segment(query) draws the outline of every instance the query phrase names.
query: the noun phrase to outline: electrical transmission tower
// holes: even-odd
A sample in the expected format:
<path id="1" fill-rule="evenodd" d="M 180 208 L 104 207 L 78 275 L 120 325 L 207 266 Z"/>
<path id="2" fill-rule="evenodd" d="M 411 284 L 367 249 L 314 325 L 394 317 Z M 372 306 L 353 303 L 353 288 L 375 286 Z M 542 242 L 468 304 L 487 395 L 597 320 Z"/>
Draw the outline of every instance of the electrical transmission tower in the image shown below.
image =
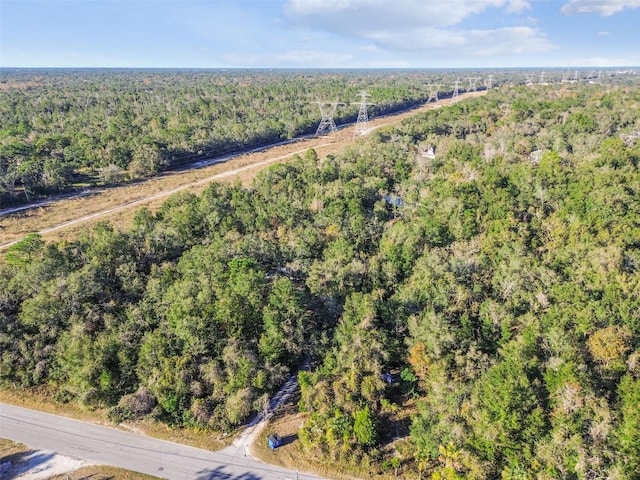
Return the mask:
<path id="1" fill-rule="evenodd" d="M 337 132 L 337 128 L 333 118 L 337 109 L 338 105 L 345 105 L 338 101 L 329 102 L 315 101 L 319 108 L 321 115 L 321 120 L 316 131 L 316 136 L 324 135 L 328 133 L 333 135 Z"/>
<path id="2" fill-rule="evenodd" d="M 459 79 L 456 79 L 456 81 L 453 87 L 454 88 L 453 93 L 451 99 L 451 104 L 455 103 L 458 99 L 459 95 Z"/>
<path id="3" fill-rule="evenodd" d="M 368 118 L 367 107 L 375 104 L 367 102 L 367 97 L 371 96 L 367 91 L 362 91 L 357 94 L 360 98 L 360 102 L 354 102 L 353 104 L 359 105 L 359 111 L 356 123 L 354 130 L 354 137 L 366 135 L 368 132 Z"/>
<path id="4" fill-rule="evenodd" d="M 532 86 L 533 84 L 534 74 L 530 73 L 527 73 L 526 76 L 526 81 L 525 85 L 528 86 Z"/>
<path id="5" fill-rule="evenodd" d="M 541 85 L 545 84 L 544 83 L 545 70 L 544 72 L 543 70 L 540 74 L 539 83 Z"/>
<path id="6" fill-rule="evenodd" d="M 493 76 L 491 73 L 485 81 L 485 85 L 487 89 L 487 90 L 491 90 L 493 85 Z"/>
<path id="7" fill-rule="evenodd" d="M 469 91 L 476 91 L 477 83 L 479 79 L 478 77 L 468 77 L 467 79 L 469 82 Z"/>
<path id="8" fill-rule="evenodd" d="M 438 97 L 438 93 L 440 86 L 439 84 L 435 85 L 428 84 L 430 94 L 426 103 L 428 103 L 432 100 L 436 103 L 437 103 L 439 99 Z"/>

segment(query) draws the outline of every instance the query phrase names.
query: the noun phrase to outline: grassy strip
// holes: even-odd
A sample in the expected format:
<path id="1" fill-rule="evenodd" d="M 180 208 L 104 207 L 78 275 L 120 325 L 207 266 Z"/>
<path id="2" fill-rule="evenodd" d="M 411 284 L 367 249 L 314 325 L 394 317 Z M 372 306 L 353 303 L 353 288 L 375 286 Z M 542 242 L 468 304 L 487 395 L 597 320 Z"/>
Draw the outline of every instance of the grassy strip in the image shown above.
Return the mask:
<path id="1" fill-rule="evenodd" d="M 20 443 L 11 440 L 5 439 L 0 438 L 0 464 L 7 462 L 15 463 L 17 458 L 21 457 L 25 453 L 31 451 L 26 446 Z"/>
<path id="2" fill-rule="evenodd" d="M 103 465 L 95 465 L 93 466 L 87 466 L 70 473 L 52 476 L 47 480 L 119 480 L 123 479 L 132 480 L 154 480 L 158 478 L 153 476 L 132 471 L 122 469 L 115 467 Z"/>
<path id="3" fill-rule="evenodd" d="M 314 474 L 326 478 L 338 480 L 352 480 L 363 479 L 390 480 L 403 477 L 394 476 L 393 471 L 383 472 L 381 467 L 373 466 L 377 473 L 364 472 L 358 467 L 339 462 L 329 462 L 325 459 L 311 457 L 308 452 L 303 450 L 298 439 L 297 433 L 305 421 L 305 415 L 297 412 L 296 406 L 290 405 L 276 413 L 260 433 L 251 447 L 251 455 L 266 463 L 276 465 L 296 471 Z M 267 436 L 272 433 L 277 433 L 283 438 L 283 445 L 272 451 L 267 444 Z"/>
<path id="4" fill-rule="evenodd" d="M 380 453 L 387 459 L 398 457 L 401 462 L 394 468 L 391 464 L 372 463 L 369 471 L 363 471 L 360 465 L 352 465 L 340 460 L 335 461 L 329 460 L 325 457 L 315 457 L 303 448 L 298 439 L 298 432 L 307 419 L 307 415 L 299 412 L 297 406 L 300 394 L 296 394 L 289 402 L 278 409 L 258 435 L 250 449 L 252 455 L 265 463 L 276 465 L 296 471 L 310 473 L 326 478 L 341 480 L 374 479 L 378 480 L 409 479 L 414 480 L 418 474 L 412 453 L 408 430 L 409 418 L 417 410 L 414 401 L 409 400 L 399 409 L 386 412 L 386 420 L 379 425 L 381 429 L 391 429 L 384 434 L 385 438 L 395 437 L 380 448 Z M 282 445 L 273 451 L 268 447 L 267 436 L 276 432 L 283 440 Z"/>
<path id="5" fill-rule="evenodd" d="M 185 429 L 172 428 L 162 423 L 150 419 L 124 423 L 116 426 L 106 420 L 106 409 L 89 409 L 77 403 L 63 403 L 55 401 L 52 393 L 45 388 L 35 389 L 24 389 L 4 387 L 0 391 L 0 402 L 93 423 L 112 427 L 160 439 L 204 449 L 211 451 L 216 451 L 222 449 L 231 444 L 235 435 L 229 435 L 223 438 L 217 433 L 207 430 Z"/>

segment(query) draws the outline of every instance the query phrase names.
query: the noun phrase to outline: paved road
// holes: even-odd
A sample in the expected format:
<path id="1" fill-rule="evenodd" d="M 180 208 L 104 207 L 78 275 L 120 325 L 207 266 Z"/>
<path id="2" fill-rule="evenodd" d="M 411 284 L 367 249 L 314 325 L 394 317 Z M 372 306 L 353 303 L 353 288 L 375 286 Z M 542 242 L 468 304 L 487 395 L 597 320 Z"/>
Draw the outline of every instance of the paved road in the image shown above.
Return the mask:
<path id="1" fill-rule="evenodd" d="M 287 479 L 314 480 L 319 478 L 257 462 L 244 456 L 244 449 L 231 447 L 219 452 L 212 452 L 122 431 L 117 429 L 87 423 L 23 408 L 0 403 L 0 437 L 20 442 L 34 449 L 47 449 L 66 455 L 78 457 L 93 463 L 111 465 L 172 480 L 283 480 Z"/>

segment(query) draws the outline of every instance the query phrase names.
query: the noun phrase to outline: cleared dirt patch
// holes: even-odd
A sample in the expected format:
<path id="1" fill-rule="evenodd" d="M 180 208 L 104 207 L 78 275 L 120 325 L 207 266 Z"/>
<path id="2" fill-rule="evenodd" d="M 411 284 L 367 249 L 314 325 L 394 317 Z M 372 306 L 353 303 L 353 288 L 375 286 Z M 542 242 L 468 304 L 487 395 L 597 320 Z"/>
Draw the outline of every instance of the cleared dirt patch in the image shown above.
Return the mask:
<path id="1" fill-rule="evenodd" d="M 55 476 L 70 473 L 88 464 L 84 460 L 57 454 L 56 452 L 45 450 L 29 450 L 29 451 L 14 455 L 6 462 L 0 464 L 0 470 L 4 470 L 2 473 L 2 479 L 31 480 L 45 480 Z"/>
<path id="2" fill-rule="evenodd" d="M 156 478 L 151 476 L 104 465 L 89 465 L 81 459 L 60 455 L 55 452 L 40 450 L 31 450 L 23 444 L 0 438 L 0 479 L 5 480 L 80 480 L 88 479 L 95 480 L 115 480 L 119 479 L 140 480 L 152 480 Z"/>

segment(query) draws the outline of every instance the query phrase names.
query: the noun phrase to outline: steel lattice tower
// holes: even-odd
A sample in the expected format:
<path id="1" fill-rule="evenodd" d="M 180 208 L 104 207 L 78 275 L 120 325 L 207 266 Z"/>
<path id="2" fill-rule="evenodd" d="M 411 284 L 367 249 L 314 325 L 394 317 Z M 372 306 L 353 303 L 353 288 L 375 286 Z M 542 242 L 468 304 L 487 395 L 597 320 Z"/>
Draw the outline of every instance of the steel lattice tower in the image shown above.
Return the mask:
<path id="1" fill-rule="evenodd" d="M 458 99 L 459 93 L 459 79 L 457 79 L 454 86 L 452 87 L 454 88 L 453 93 L 451 99 L 451 104 L 455 103 Z"/>
<path id="2" fill-rule="evenodd" d="M 367 102 L 367 98 L 371 95 L 366 91 L 362 91 L 357 94 L 361 99 L 360 102 L 351 103 L 359 105 L 359 111 L 356 123 L 354 130 L 354 137 L 366 135 L 368 132 L 368 118 L 367 107 L 375 104 Z"/>
<path id="3" fill-rule="evenodd" d="M 477 83 L 479 79 L 478 77 L 468 77 L 467 79 L 469 82 L 469 91 L 476 91 L 477 87 Z"/>
<path id="4" fill-rule="evenodd" d="M 321 120 L 316 131 L 316 136 L 327 134 L 335 134 L 338 130 L 333 119 L 338 106 L 339 105 L 344 105 L 338 101 L 328 102 L 317 101 L 315 102 L 318 106 L 321 114 Z"/>
<path id="5" fill-rule="evenodd" d="M 528 86 L 534 85 L 533 84 L 533 79 L 535 74 L 529 73 L 527 73 L 526 76 L 526 81 L 525 85 Z"/>
<path id="6" fill-rule="evenodd" d="M 491 73 L 485 81 L 485 85 L 487 89 L 487 90 L 491 90 L 493 85 L 493 76 Z"/>
<path id="7" fill-rule="evenodd" d="M 429 95 L 428 99 L 426 103 L 429 103 L 432 99 L 436 104 L 439 100 L 438 95 L 438 93 L 440 86 L 439 84 L 435 85 L 428 84 L 429 91 Z"/>

